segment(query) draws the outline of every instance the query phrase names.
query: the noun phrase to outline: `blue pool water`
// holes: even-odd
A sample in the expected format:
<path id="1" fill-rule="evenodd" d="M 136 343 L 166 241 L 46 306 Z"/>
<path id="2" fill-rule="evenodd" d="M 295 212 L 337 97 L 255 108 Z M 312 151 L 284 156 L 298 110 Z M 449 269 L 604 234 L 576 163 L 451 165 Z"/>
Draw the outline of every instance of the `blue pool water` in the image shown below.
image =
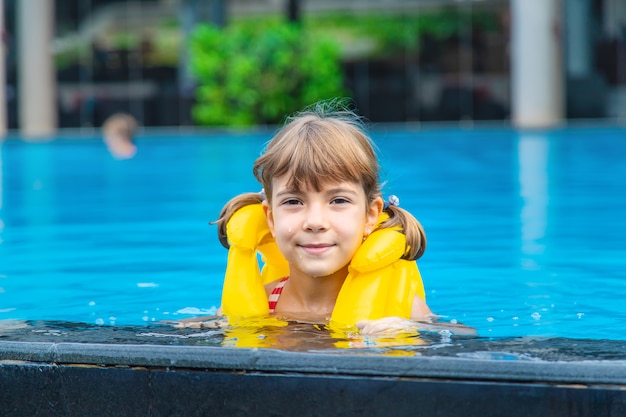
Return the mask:
<path id="1" fill-rule="evenodd" d="M 380 149 L 386 195 L 392 193 L 424 224 L 428 238 L 427 252 L 419 262 L 431 308 L 447 321 L 457 321 L 477 328 L 481 336 L 504 337 L 527 336 L 626 340 L 626 190 L 626 130 L 609 128 L 581 129 L 521 133 L 510 130 L 377 130 L 372 133 Z M 109 325 L 137 325 L 212 313 L 218 307 L 226 256 L 209 221 L 214 220 L 224 202 L 236 194 L 260 189 L 251 173 L 251 165 L 272 132 L 238 134 L 168 135 L 145 136 L 138 139 L 139 152 L 133 160 L 114 161 L 97 138 L 61 138 L 43 144 L 10 139 L 0 144 L 0 319 L 57 320 Z"/>

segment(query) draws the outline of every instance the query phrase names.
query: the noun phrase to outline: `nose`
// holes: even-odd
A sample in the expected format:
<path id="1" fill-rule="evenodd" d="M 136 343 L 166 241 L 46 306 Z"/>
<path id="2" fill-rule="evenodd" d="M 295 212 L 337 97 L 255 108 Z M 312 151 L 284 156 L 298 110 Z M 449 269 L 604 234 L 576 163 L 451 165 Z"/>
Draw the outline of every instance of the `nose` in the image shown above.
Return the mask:
<path id="1" fill-rule="evenodd" d="M 327 213 L 320 205 L 316 204 L 311 204 L 308 208 L 306 213 L 306 217 L 303 226 L 306 231 L 317 232 L 324 231 L 328 229 Z"/>

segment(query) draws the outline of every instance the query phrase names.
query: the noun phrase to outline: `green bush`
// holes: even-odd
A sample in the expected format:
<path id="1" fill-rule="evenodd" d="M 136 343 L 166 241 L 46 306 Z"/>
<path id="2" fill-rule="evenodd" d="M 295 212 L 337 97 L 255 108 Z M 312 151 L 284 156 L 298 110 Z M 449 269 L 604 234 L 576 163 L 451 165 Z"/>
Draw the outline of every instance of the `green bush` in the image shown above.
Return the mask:
<path id="1" fill-rule="evenodd" d="M 344 95 L 339 46 L 333 41 L 317 34 L 313 36 L 303 25 L 276 21 L 249 21 L 235 22 L 222 29 L 211 25 L 198 25 L 192 34 L 190 48 L 190 64 L 192 72 L 197 79 L 196 100 L 193 110 L 194 121 L 200 125 L 227 126 L 248 126 L 256 124 L 273 124 L 282 122 L 285 116 L 321 99 Z"/>

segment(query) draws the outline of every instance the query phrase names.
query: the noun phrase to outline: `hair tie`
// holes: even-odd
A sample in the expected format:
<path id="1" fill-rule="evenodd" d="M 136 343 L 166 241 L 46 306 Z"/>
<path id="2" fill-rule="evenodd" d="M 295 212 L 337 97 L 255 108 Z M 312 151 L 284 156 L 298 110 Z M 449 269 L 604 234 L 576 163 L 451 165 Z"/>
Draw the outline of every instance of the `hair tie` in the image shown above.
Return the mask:
<path id="1" fill-rule="evenodd" d="M 384 203 L 384 210 L 388 209 L 389 206 L 393 206 L 398 207 L 400 202 L 398 197 L 395 195 L 391 195 L 387 198 L 389 199 Z"/>
<path id="2" fill-rule="evenodd" d="M 259 193 L 260 196 L 263 202 L 264 201 L 266 200 L 266 195 L 264 189 L 260 189 L 262 190 Z"/>

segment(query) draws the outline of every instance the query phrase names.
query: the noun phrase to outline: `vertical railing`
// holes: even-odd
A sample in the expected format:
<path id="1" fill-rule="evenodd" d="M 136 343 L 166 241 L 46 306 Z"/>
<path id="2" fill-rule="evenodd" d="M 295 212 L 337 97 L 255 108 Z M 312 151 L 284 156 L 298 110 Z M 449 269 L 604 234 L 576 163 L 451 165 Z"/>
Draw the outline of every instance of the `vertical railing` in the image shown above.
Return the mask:
<path id="1" fill-rule="evenodd" d="M 6 64 L 7 48 L 6 39 L 0 39 L 0 140 L 6 135 L 8 128 L 7 106 L 6 69 L 5 62 Z M 5 34 L 4 15 L 4 0 L 0 0 L 0 34 Z M 0 187 L 0 209 L 1 207 L 1 185 Z M 1 179 L 1 170 L 0 172 L 0 181 Z"/>

